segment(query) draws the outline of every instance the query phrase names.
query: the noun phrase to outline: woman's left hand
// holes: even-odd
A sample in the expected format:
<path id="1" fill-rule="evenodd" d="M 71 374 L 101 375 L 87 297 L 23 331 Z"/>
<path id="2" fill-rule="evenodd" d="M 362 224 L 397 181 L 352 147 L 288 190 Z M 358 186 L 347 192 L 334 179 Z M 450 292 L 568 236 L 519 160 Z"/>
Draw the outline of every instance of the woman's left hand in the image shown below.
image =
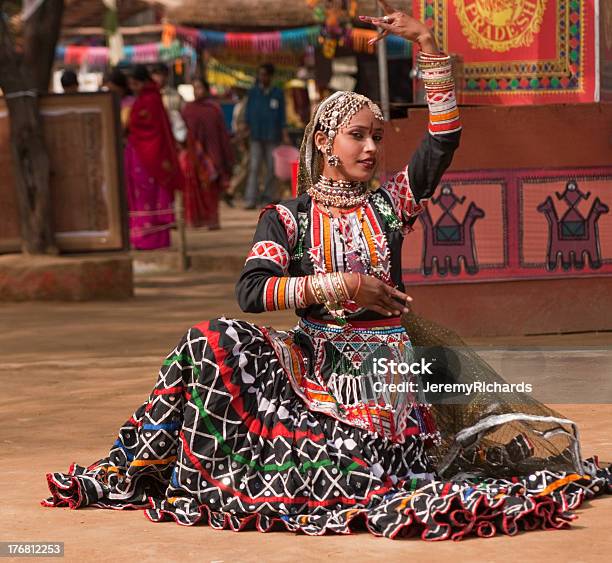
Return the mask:
<path id="1" fill-rule="evenodd" d="M 408 40 L 419 43 L 423 47 L 427 47 L 426 51 L 430 51 L 431 45 L 436 50 L 433 36 L 430 29 L 422 22 L 408 14 L 395 10 L 384 0 L 378 0 L 385 12 L 385 16 L 381 17 L 359 16 L 359 19 L 364 22 L 370 23 L 382 29 L 381 32 L 367 43 L 373 44 L 390 34 L 401 36 Z"/>

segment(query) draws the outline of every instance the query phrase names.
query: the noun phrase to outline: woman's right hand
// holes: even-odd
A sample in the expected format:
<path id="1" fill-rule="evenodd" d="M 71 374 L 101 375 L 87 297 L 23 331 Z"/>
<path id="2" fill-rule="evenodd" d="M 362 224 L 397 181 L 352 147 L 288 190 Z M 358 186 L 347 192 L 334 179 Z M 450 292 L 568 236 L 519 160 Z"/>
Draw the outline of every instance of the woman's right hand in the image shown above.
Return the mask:
<path id="1" fill-rule="evenodd" d="M 371 45 L 379 41 L 389 34 L 393 34 L 414 42 L 418 43 L 424 52 L 434 53 L 438 52 L 431 30 L 422 22 L 406 13 L 396 10 L 388 4 L 387 0 L 378 0 L 378 2 L 383 9 L 385 15 L 381 17 L 363 16 L 359 16 L 360 20 L 378 27 L 383 30 L 378 35 L 367 42 Z"/>
<path id="2" fill-rule="evenodd" d="M 352 297 L 352 301 L 361 306 L 385 316 L 399 316 L 400 314 L 409 312 L 408 304 L 412 301 L 411 297 L 388 285 L 376 277 L 368 275 L 351 273 L 344 273 L 345 279 L 349 293 Z"/>

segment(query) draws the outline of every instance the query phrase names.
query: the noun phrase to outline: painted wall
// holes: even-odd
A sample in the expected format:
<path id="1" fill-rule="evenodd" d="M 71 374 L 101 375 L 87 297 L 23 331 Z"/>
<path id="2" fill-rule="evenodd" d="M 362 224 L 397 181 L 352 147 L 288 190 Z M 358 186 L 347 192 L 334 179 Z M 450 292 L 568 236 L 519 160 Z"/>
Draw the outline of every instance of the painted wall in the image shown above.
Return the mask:
<path id="1" fill-rule="evenodd" d="M 462 143 L 446 176 L 403 245 L 403 278 L 419 312 L 459 331 L 462 335 L 520 334 L 612 329 L 612 300 L 604 296 L 612 294 L 612 104 L 592 104 L 461 108 L 463 127 Z M 390 121 L 386 130 L 384 168 L 388 175 L 404 167 L 427 130 L 427 109 L 414 109 L 406 119 Z M 571 301 L 577 305 L 569 308 L 560 304 Z"/>

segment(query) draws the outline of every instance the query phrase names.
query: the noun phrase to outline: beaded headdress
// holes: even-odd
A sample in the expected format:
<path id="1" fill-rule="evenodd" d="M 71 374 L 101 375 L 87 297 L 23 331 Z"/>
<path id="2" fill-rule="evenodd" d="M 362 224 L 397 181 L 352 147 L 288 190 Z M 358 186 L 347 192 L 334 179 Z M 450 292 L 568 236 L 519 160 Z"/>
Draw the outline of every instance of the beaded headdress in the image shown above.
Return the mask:
<path id="1" fill-rule="evenodd" d="M 348 125 L 353 116 L 362 108 L 367 105 L 377 120 L 384 121 L 383 115 L 379 107 L 367 97 L 351 91 L 340 91 L 333 94 L 321 102 L 307 126 L 305 130 L 300 152 L 300 159 L 298 181 L 298 192 L 303 193 L 317 181 L 316 159 L 316 148 L 314 144 L 314 135 L 317 130 L 324 132 L 328 137 L 328 141 L 325 147 L 326 154 L 333 157 L 332 152 L 334 139 L 339 131 Z"/>

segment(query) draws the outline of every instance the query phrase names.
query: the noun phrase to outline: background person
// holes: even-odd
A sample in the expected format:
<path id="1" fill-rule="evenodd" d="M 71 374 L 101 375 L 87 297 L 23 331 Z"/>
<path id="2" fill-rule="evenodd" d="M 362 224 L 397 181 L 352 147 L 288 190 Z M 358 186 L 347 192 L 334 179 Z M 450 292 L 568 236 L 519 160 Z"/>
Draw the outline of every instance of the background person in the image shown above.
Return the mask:
<path id="1" fill-rule="evenodd" d="M 276 199 L 273 153 L 274 149 L 280 144 L 281 140 L 287 144 L 291 144 L 286 127 L 285 105 L 284 92 L 279 88 L 272 85 L 274 66 L 270 64 L 264 64 L 259 67 L 256 85 L 249 91 L 246 109 L 246 122 L 249 129 L 250 141 L 250 157 L 248 178 L 245 194 L 245 209 L 254 209 L 260 199 L 263 205 L 270 203 Z M 259 172 L 263 161 L 266 166 L 266 173 L 263 193 L 260 198 L 258 183 Z"/>
<path id="2" fill-rule="evenodd" d="M 226 127 L 223 112 L 219 103 L 210 97 L 210 87 L 204 79 L 195 79 L 193 83 L 195 101 L 185 104 L 182 114 L 190 136 L 195 144 L 194 149 L 197 155 L 198 165 L 206 170 L 206 181 L 202 182 L 204 211 L 203 223 L 210 229 L 220 229 L 219 210 L 219 200 L 222 193 L 226 190 L 231 178 L 234 158 L 229 133 Z"/>
<path id="3" fill-rule="evenodd" d="M 130 112 L 127 127 L 127 140 L 124 160 L 130 222 L 130 239 L 133 248 L 143 250 L 170 247 L 170 230 L 174 223 L 173 203 L 174 189 L 182 189 L 183 179 L 179 164 L 175 143 L 170 124 L 158 87 L 152 80 L 145 66 L 139 65 L 132 70 L 128 80 L 129 86 L 136 96 Z"/>
<path id="4" fill-rule="evenodd" d="M 155 65 L 150 73 L 153 80 L 159 87 L 164 105 L 168 113 L 174 137 L 177 142 L 181 143 L 185 142 L 187 133 L 186 126 L 182 117 L 181 112 L 185 103 L 178 90 L 169 84 L 169 69 L 166 64 L 160 62 Z"/>
<path id="5" fill-rule="evenodd" d="M 127 130 L 127 126 L 129 119 L 130 110 L 135 100 L 134 96 L 128 85 L 128 79 L 125 73 L 116 67 L 104 76 L 103 85 L 105 88 L 117 95 L 120 101 L 121 119 L 121 123 L 124 130 Z"/>
<path id="6" fill-rule="evenodd" d="M 239 98 L 233 109 L 232 118 L 232 141 L 235 158 L 235 164 L 230 182 L 228 188 L 223 194 L 223 199 L 230 207 L 234 207 L 234 199 L 239 191 L 243 191 L 245 187 L 249 170 L 249 130 L 246 121 L 246 107 L 248 99 L 248 91 L 242 88 L 234 87 L 234 93 Z"/>
<path id="7" fill-rule="evenodd" d="M 60 81 L 63 89 L 63 93 L 68 94 L 78 93 L 79 89 L 79 83 L 77 75 L 73 70 L 65 70 L 62 75 Z"/>

